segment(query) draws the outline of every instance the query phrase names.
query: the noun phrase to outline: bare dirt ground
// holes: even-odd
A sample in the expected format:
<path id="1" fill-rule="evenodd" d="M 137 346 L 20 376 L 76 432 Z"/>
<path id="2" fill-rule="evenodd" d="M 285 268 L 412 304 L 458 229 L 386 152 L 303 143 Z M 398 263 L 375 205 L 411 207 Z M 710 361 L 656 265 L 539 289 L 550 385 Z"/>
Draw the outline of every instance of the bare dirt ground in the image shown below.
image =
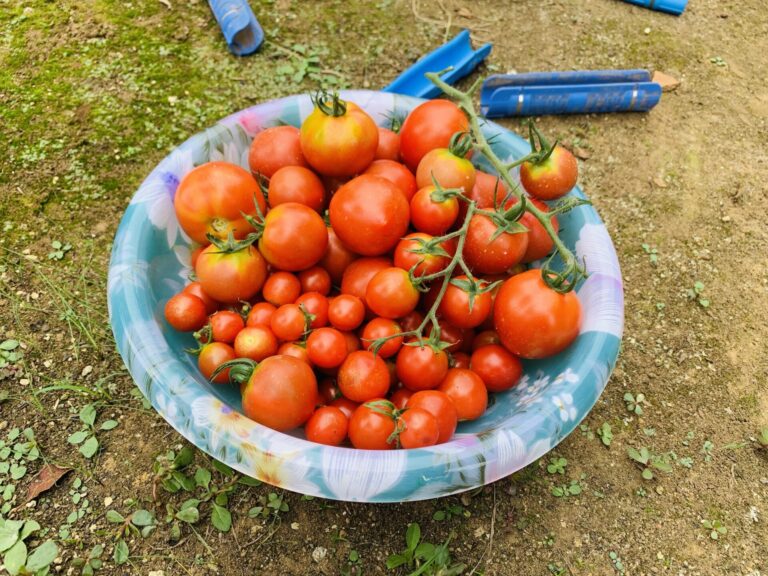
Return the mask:
<path id="1" fill-rule="evenodd" d="M 52 573 L 81 574 L 77 561 L 102 544 L 98 574 L 281 574 L 407 574 L 386 568 L 386 557 L 404 548 L 406 525 L 418 521 L 426 541 L 447 544 L 454 562 L 466 563 L 465 575 L 758 575 L 768 573 L 768 454 L 755 439 L 768 424 L 768 280 L 764 212 L 768 204 L 768 11 L 763 0 L 694 0 L 679 19 L 612 0 L 427 1 L 370 0 L 365 2 L 266 0 L 252 2 L 270 40 L 258 54 L 238 61 L 227 53 L 206 3 L 198 0 L 72 1 L 0 0 L 0 206 L 0 343 L 0 400 L 0 439 L 13 444 L 14 429 L 32 428 L 42 457 L 20 456 L 0 480 L 4 517 L 35 519 L 44 530 L 27 544 L 54 537 L 61 548 Z M 238 488 L 229 498 L 232 528 L 224 534 L 211 524 L 212 502 L 200 503 L 200 520 L 174 534 L 172 517 L 187 497 L 160 489 L 153 501 L 153 464 L 158 455 L 185 444 L 155 413 L 143 407 L 114 347 L 106 316 L 105 283 L 111 241 L 126 203 L 145 175 L 174 146 L 224 115 L 259 101 L 315 88 L 318 81 L 353 87 L 377 88 L 461 27 L 471 27 L 475 41 L 495 43 L 487 67 L 478 72 L 648 67 L 683 80 L 650 114 L 552 117 L 539 121 L 546 132 L 584 150 L 580 182 L 608 226 L 618 251 L 626 286 L 626 331 L 619 363 L 604 395 L 582 427 L 542 461 L 509 478 L 462 497 L 404 505 L 361 505 L 306 499 L 265 486 Z M 73 468 L 54 488 L 14 512 L 43 461 Z M 68 438 L 83 427 L 78 414 L 88 403 L 95 407 L 99 452 L 87 459 Z M 115 510 L 125 517 L 138 508 L 152 512 L 158 527 L 144 538 L 132 533 L 118 546 Z M 632 446 L 665 457 L 672 469 L 646 481 L 626 451 Z M 584 488 L 578 496 L 556 497 L 551 489 L 575 480 Z M 628 411 L 624 394 L 645 394 L 642 416 Z M 568 459 L 563 476 L 546 471 L 550 456 Z M 609 447 L 594 434 L 606 422 L 614 433 Z M 190 468 L 213 470 L 212 463 L 199 453 Z M 219 487 L 228 480 L 214 469 L 212 483 Z M 119 422 L 112 431 L 97 429 L 106 420 Z"/>

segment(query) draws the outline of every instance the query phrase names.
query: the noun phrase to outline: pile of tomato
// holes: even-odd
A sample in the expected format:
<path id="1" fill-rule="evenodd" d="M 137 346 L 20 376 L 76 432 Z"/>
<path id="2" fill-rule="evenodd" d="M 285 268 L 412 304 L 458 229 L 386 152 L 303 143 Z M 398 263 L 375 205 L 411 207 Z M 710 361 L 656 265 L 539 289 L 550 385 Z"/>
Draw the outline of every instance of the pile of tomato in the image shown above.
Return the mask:
<path id="1" fill-rule="evenodd" d="M 300 129 L 288 125 L 268 128 L 255 135 L 249 154 L 250 171 L 226 162 L 210 162 L 194 168 L 180 183 L 173 202 L 180 225 L 196 245 L 193 254 L 194 280 L 166 303 L 164 316 L 174 329 L 196 333 L 199 371 L 217 385 L 240 385 L 245 415 L 280 432 L 303 426 L 308 440 L 365 449 L 416 448 L 449 441 L 459 421 L 479 418 L 486 410 L 490 394 L 515 387 L 522 373 L 520 358 L 542 358 L 562 351 L 578 336 L 582 312 L 576 294 L 556 292 L 545 282 L 539 269 L 525 267 L 553 250 L 553 239 L 530 212 L 517 213 L 518 229 L 505 228 L 505 215 L 513 214 L 516 201 L 497 176 L 480 171 L 471 164 L 472 144 L 467 117 L 452 101 L 436 100 L 419 105 L 406 117 L 398 133 L 379 126 L 356 104 L 322 94 Z M 521 165 L 521 181 L 538 209 L 569 191 L 576 183 L 576 162 L 568 151 L 557 145 L 543 161 Z"/>

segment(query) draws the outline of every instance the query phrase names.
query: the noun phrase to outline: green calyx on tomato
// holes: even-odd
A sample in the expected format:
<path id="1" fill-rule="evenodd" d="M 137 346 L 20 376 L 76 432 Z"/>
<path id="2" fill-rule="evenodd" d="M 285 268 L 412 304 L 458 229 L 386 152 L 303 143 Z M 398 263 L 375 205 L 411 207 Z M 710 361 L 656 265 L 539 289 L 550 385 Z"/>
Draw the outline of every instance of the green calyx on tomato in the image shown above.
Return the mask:
<path id="1" fill-rule="evenodd" d="M 451 138 L 448 149 L 452 154 L 460 158 L 465 158 L 472 149 L 473 147 L 473 140 L 470 132 L 463 131 L 455 133 Z"/>
<path id="2" fill-rule="evenodd" d="M 237 358 L 222 364 L 214 370 L 209 381 L 213 381 L 223 372 L 229 369 L 229 378 L 230 382 L 240 385 L 247 382 L 250 378 L 258 364 L 254 361 L 247 358 Z"/>
<path id="3" fill-rule="evenodd" d="M 347 106 L 346 102 L 340 99 L 338 93 L 330 93 L 325 90 L 319 90 L 311 96 L 312 103 L 325 114 L 329 116 L 338 117 L 345 115 L 347 111 Z"/>

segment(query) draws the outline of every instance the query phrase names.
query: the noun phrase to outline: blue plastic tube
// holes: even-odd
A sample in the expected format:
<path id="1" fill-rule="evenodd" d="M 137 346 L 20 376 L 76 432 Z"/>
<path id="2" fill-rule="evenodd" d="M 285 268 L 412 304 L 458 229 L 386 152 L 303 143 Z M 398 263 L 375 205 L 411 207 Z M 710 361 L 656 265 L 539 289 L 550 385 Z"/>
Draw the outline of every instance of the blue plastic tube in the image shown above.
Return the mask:
<path id="1" fill-rule="evenodd" d="M 247 0 L 208 0 L 211 9 L 221 29 L 230 51 L 237 56 L 244 56 L 257 51 L 264 39 L 264 33 Z"/>
<path id="2" fill-rule="evenodd" d="M 688 0 L 623 0 L 626 2 L 636 5 L 655 10 L 675 15 L 680 15 L 685 10 Z"/>
<path id="3" fill-rule="evenodd" d="M 451 40 L 430 53 L 424 56 L 398 76 L 395 80 L 383 89 L 383 91 L 408 95 L 423 98 L 435 98 L 441 94 L 441 90 L 423 75 L 428 72 L 438 72 L 452 66 L 452 70 L 441 76 L 446 83 L 453 84 L 471 72 L 485 59 L 492 49 L 492 44 L 487 44 L 476 50 L 471 47 L 469 31 L 465 29 Z"/>
<path id="4" fill-rule="evenodd" d="M 490 76 L 484 81 L 483 89 L 496 89 L 506 86 L 529 86 L 599 84 L 648 82 L 652 79 L 650 72 L 643 69 L 633 70 L 593 70 L 571 71 L 540 72 L 494 75 Z"/>
<path id="5" fill-rule="evenodd" d="M 552 114 L 573 114 L 647 111 L 657 104 L 661 96 L 661 85 L 650 82 L 635 83 L 526 86 L 508 86 L 487 90 L 484 85 L 481 95 L 481 112 L 487 117 L 547 115 Z"/>

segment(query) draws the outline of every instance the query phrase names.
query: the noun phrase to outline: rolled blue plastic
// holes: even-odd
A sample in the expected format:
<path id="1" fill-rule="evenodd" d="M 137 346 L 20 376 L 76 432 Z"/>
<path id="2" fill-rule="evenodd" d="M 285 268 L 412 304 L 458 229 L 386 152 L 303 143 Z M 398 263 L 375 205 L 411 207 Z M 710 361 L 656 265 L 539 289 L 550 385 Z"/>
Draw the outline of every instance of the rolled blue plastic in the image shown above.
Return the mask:
<path id="1" fill-rule="evenodd" d="M 484 84 L 481 94 L 481 111 L 486 117 L 525 116 L 622 112 L 644 112 L 654 107 L 660 99 L 662 90 L 660 85 L 652 82 L 624 83 L 600 84 L 525 86 L 506 86 L 499 88 L 487 89 Z"/>
<path id="2" fill-rule="evenodd" d="M 244 56 L 257 51 L 264 39 L 264 33 L 247 0 L 208 0 L 211 9 L 221 29 L 230 51 L 237 56 Z"/>
<path id="3" fill-rule="evenodd" d="M 524 86 L 533 85 L 537 86 L 552 85 L 570 85 L 593 84 L 651 82 L 651 75 L 649 71 L 642 69 L 632 70 L 593 70 L 571 71 L 540 72 L 492 75 L 485 80 L 483 89 L 497 89 L 504 86 Z"/>
<path id="4" fill-rule="evenodd" d="M 623 0 L 626 2 L 647 8 L 679 16 L 686 8 L 688 0 Z"/>
<path id="5" fill-rule="evenodd" d="M 424 56 L 398 76 L 395 80 L 383 89 L 383 91 L 408 95 L 423 98 L 435 98 L 441 94 L 441 90 L 425 77 L 426 72 L 439 72 L 449 67 L 454 68 L 440 77 L 446 82 L 453 84 L 470 73 L 485 59 L 492 49 L 492 44 L 488 43 L 476 50 L 472 50 L 469 31 L 465 29 L 455 37 L 432 52 Z"/>

